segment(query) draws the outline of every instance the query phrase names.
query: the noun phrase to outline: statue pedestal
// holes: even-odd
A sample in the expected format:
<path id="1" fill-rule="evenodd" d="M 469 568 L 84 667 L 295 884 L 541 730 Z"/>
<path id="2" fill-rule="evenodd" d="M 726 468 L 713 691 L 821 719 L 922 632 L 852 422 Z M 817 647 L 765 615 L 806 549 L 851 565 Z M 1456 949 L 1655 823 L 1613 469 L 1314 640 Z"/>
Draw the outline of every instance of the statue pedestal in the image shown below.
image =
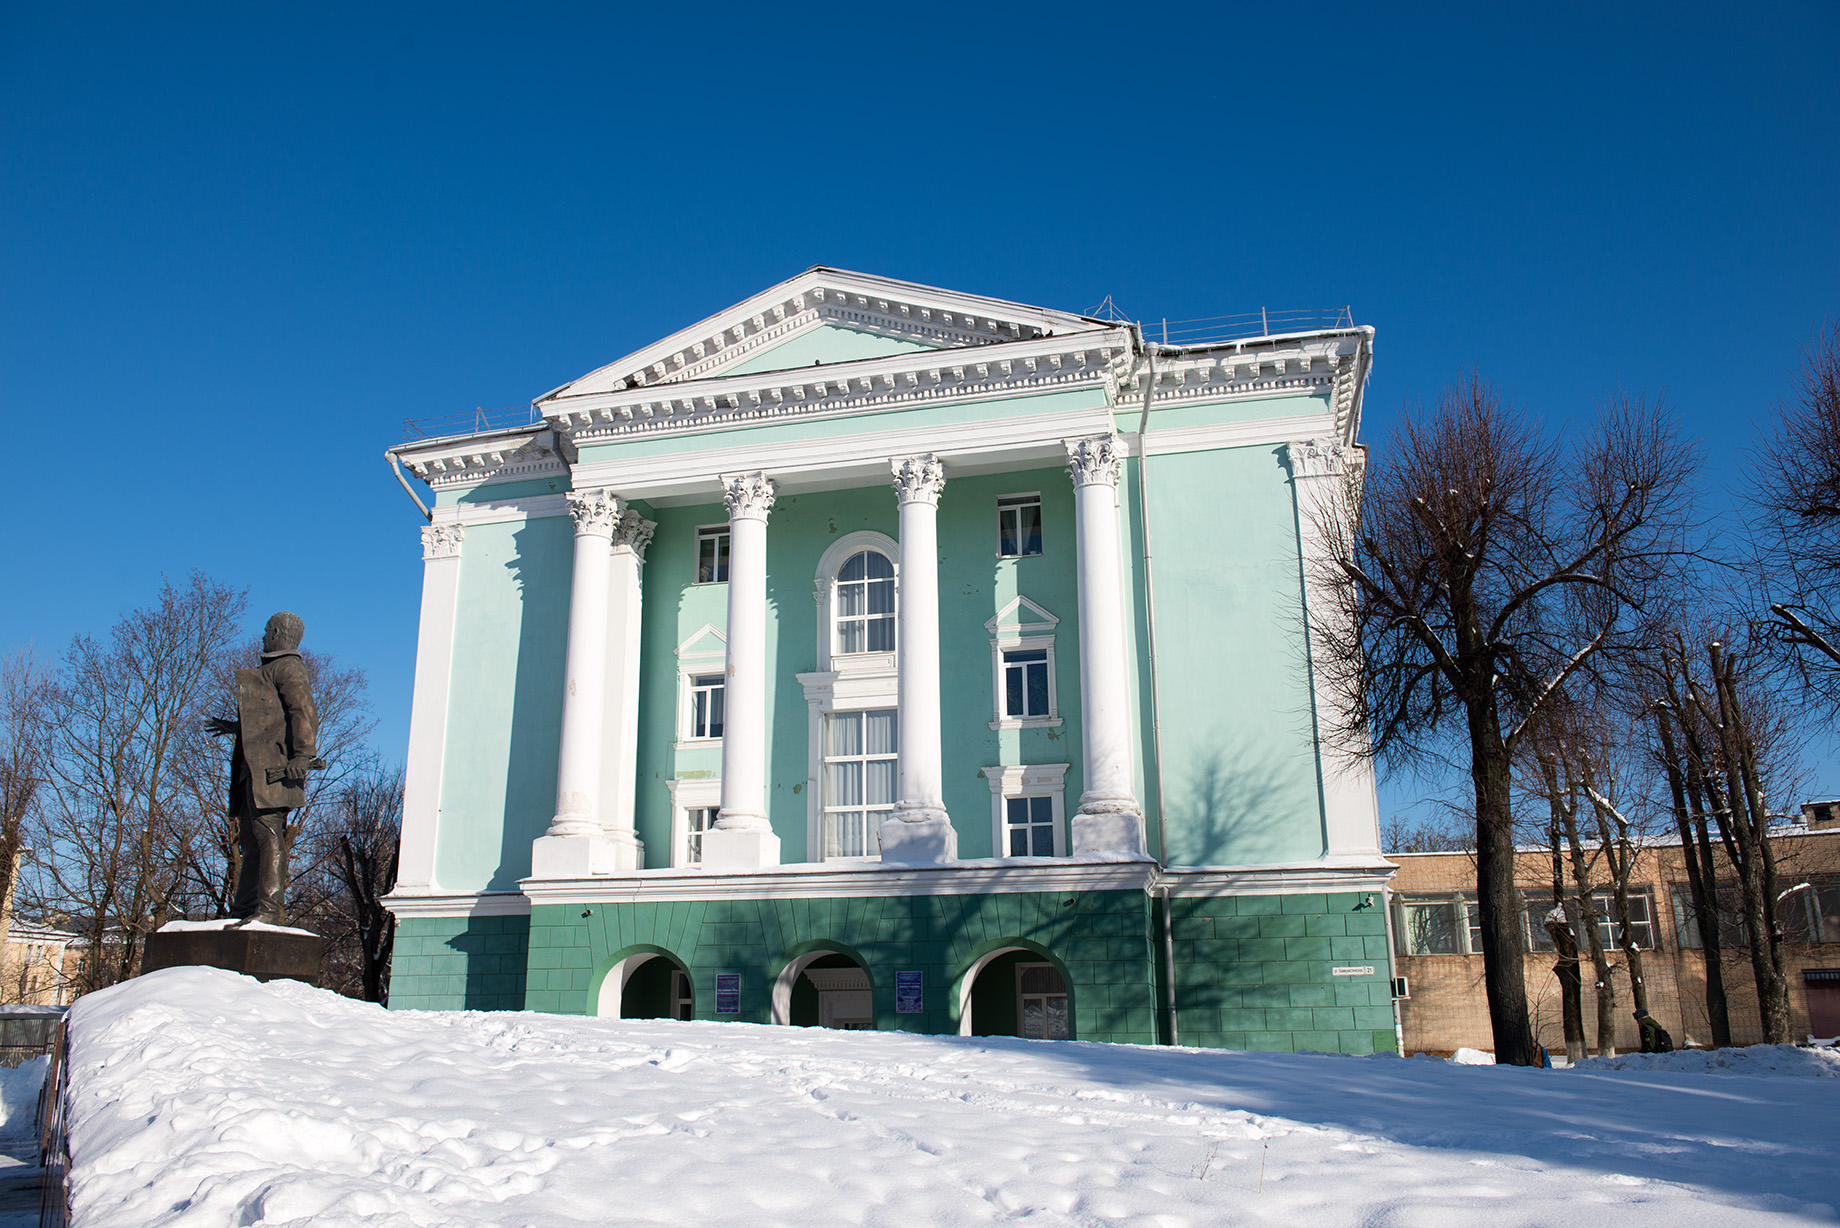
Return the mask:
<path id="1" fill-rule="evenodd" d="M 173 966 L 200 965 L 221 968 L 263 980 L 295 979 L 317 987 L 325 939 L 305 931 L 282 928 L 187 928 L 178 930 L 164 929 L 147 935 L 142 960 L 142 973 Z"/>

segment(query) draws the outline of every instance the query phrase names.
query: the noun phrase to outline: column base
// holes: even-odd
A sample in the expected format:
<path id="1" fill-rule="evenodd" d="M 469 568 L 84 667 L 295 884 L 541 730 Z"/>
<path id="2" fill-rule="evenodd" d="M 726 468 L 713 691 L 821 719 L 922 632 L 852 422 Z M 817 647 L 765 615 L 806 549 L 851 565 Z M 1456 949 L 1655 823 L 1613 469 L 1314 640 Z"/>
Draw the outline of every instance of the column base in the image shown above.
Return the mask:
<path id="1" fill-rule="evenodd" d="M 780 862 L 780 839 L 767 828 L 724 828 L 717 826 L 703 834 L 701 842 L 701 868 L 706 871 L 720 873 L 745 873 L 778 866 Z"/>
<path id="2" fill-rule="evenodd" d="M 640 868 L 639 851 L 636 840 L 632 845 L 619 844 L 603 835 L 541 836 L 532 845 L 531 877 L 539 879 L 567 879 L 631 872 Z"/>
<path id="3" fill-rule="evenodd" d="M 934 811 L 932 817 L 916 820 L 897 818 L 884 821 L 880 828 L 881 860 L 888 863 L 920 864 L 937 864 L 957 861 L 957 833 L 944 812 Z"/>
<path id="4" fill-rule="evenodd" d="M 1134 808 L 1089 812 L 1083 810 L 1072 817 L 1070 825 L 1073 854 L 1114 853 L 1141 856 L 1145 855 L 1144 822 L 1142 815 Z"/>

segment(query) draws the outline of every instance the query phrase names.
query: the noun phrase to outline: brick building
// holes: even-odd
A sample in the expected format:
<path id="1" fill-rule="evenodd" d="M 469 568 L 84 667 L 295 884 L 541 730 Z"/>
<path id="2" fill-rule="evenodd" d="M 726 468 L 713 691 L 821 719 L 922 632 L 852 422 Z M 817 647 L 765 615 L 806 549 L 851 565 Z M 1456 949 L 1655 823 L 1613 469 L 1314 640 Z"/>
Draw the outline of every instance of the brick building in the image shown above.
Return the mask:
<path id="1" fill-rule="evenodd" d="M 1448 1053 L 1459 1047 L 1492 1048 L 1476 907 L 1473 853 L 1391 853 L 1400 868 L 1391 885 L 1391 921 L 1396 953 L 1395 968 L 1407 994 L 1399 1004 L 1405 1052 Z M 1811 820 L 1807 827 L 1775 839 L 1794 1035 L 1840 1034 L 1840 826 Z M 1644 849 L 1638 856 L 1631 911 L 1652 1013 L 1681 1045 L 1711 1043 L 1704 996 L 1705 966 L 1680 847 L 1677 843 Z M 1543 848 L 1525 849 L 1517 859 L 1517 884 L 1522 891 L 1526 978 L 1530 1009 L 1538 1039 L 1554 1054 L 1565 1050 L 1555 956 L 1540 921 L 1551 908 L 1551 855 Z M 1734 1043 L 1756 1043 L 1762 1040 L 1755 988 L 1738 913 L 1736 883 L 1721 855 L 1719 882 L 1723 944 L 1721 961 Z M 1617 1049 L 1638 1047 L 1626 968 L 1613 952 L 1613 982 L 1618 1003 Z M 1594 977 L 1586 964 L 1583 1011 L 1587 1037 L 1595 1041 Z M 1614 925 L 1600 921 L 1606 949 L 1614 947 Z M 1599 894 L 1600 912 L 1607 914 L 1608 886 Z"/>

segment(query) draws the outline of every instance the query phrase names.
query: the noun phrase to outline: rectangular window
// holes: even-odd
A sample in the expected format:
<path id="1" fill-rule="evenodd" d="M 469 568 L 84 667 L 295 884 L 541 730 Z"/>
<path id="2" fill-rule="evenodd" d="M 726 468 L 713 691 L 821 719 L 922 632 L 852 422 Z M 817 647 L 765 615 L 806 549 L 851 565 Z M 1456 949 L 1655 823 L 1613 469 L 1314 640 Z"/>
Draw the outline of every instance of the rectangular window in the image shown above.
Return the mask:
<path id="1" fill-rule="evenodd" d="M 1051 708 L 1048 672 L 1048 654 L 1046 648 L 1003 651 L 1004 701 L 1004 715 L 1008 717 L 1045 717 L 1051 715 Z"/>
<path id="2" fill-rule="evenodd" d="M 891 817 L 895 799 L 898 743 L 895 709 L 833 714 L 826 717 L 824 752 L 824 855 L 827 859 L 868 857 L 878 855 L 880 823 Z"/>
<path id="3" fill-rule="evenodd" d="M 713 807 L 691 808 L 686 811 L 686 865 L 697 865 L 701 864 L 701 842 L 703 835 L 713 827 L 719 813 L 719 808 Z"/>
<path id="4" fill-rule="evenodd" d="M 723 735 L 725 674 L 693 675 L 689 681 L 689 738 L 694 739 L 720 739 Z"/>
<path id="5" fill-rule="evenodd" d="M 1018 968 L 1019 1034 L 1022 1038 L 1041 1039 L 1069 1039 L 1067 987 L 1058 969 L 1051 964 L 1019 964 Z"/>
<path id="6" fill-rule="evenodd" d="M 999 539 L 999 556 L 1004 557 L 1036 556 L 1042 554 L 1041 503 L 1039 493 L 1001 497 L 997 499 Z"/>
<path id="7" fill-rule="evenodd" d="M 1747 945 L 1747 931 L 1743 921 L 1739 891 L 1734 883 L 1722 883 L 1715 887 L 1713 908 L 1717 915 L 1721 947 L 1728 950 L 1741 948 Z M 1672 888 L 1677 933 L 1681 947 L 1688 949 L 1703 948 L 1700 926 L 1689 885 L 1680 884 Z"/>
<path id="8" fill-rule="evenodd" d="M 1458 928 L 1458 900 L 1412 902 L 1401 901 L 1399 908 L 1404 952 L 1409 955 L 1462 954 Z"/>
<path id="9" fill-rule="evenodd" d="M 697 563 L 696 584 L 726 582 L 729 577 L 730 534 L 727 525 L 700 527 L 697 531 Z"/>
<path id="10" fill-rule="evenodd" d="M 1826 943 L 1840 943 L 1840 882 L 1814 883 L 1810 901 L 1814 918 L 1814 941 Z"/>
<path id="11" fill-rule="evenodd" d="M 1467 933 L 1468 951 L 1479 955 L 1483 950 L 1479 905 L 1478 901 L 1466 900 L 1463 904 L 1463 908 Z"/>
<path id="12" fill-rule="evenodd" d="M 1529 951 L 1550 952 L 1556 949 L 1544 921 L 1554 908 L 1550 889 L 1523 892 L 1525 937 Z M 1650 898 L 1645 887 L 1629 891 L 1630 924 L 1636 948 L 1644 950 L 1655 950 L 1655 932 Z M 1614 920 L 1615 906 L 1614 891 L 1606 888 L 1592 892 L 1592 904 L 1596 916 L 1600 942 L 1606 951 L 1614 952 L 1620 948 L 1619 927 Z M 1587 944 L 1579 937 L 1578 942 L 1581 954 Z"/>
<path id="13" fill-rule="evenodd" d="M 1054 857 L 1054 834 L 1052 798 L 1048 796 L 1004 798 L 1008 856 Z"/>

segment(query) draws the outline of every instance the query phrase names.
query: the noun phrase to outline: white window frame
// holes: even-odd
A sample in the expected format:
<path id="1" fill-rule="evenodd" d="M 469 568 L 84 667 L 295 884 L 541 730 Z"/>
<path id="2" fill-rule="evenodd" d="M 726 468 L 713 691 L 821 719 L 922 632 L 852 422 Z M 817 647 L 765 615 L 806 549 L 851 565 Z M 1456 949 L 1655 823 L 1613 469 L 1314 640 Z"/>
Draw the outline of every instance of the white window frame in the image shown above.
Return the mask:
<path id="1" fill-rule="evenodd" d="M 730 539 L 730 567 L 732 572 L 732 543 L 730 523 L 724 522 L 719 524 L 699 525 L 694 532 L 693 585 L 722 584 L 727 582 L 726 578 L 706 580 L 701 579 L 701 543 L 708 538 L 717 536 Z"/>
<path id="2" fill-rule="evenodd" d="M 666 781 L 671 803 L 671 864 L 673 868 L 695 870 L 701 868 L 700 864 L 690 862 L 688 852 L 688 812 L 698 809 L 719 808 L 721 803 L 721 780 L 716 777 L 693 777 Z"/>
<path id="3" fill-rule="evenodd" d="M 871 830 L 865 844 L 874 844 L 874 851 L 855 856 L 830 857 L 825 853 L 824 828 L 829 809 L 822 794 L 823 787 L 822 776 L 823 768 L 830 760 L 819 747 L 819 778 L 816 784 L 818 821 L 816 840 L 809 851 L 815 854 L 814 860 L 856 863 L 880 860 L 879 828 Z M 844 709 L 827 714 L 826 720 L 838 717 L 857 716 L 869 711 L 888 711 L 896 713 L 896 751 L 893 757 L 885 754 L 852 756 L 846 761 L 862 761 L 866 764 L 871 758 L 884 761 L 891 759 L 896 765 L 898 787 L 898 756 L 900 732 L 897 707 L 892 704 L 882 709 Z M 866 799 L 863 804 L 851 809 L 868 810 Z M 891 809 L 888 817 L 894 817 Z"/>
<path id="4" fill-rule="evenodd" d="M 865 544 L 838 559 L 829 574 L 825 632 L 832 661 L 893 656 L 898 652 L 899 610 L 901 587 L 898 560 L 898 547 L 886 548 L 876 544 Z M 869 624 L 887 620 L 895 646 L 887 650 L 844 653 L 838 648 L 841 617 L 836 594 L 843 581 L 839 578 L 842 566 L 862 554 L 876 554 L 883 558 L 890 568 L 891 580 L 850 581 L 850 583 L 890 583 L 894 593 L 894 609 L 885 614 L 868 614 L 849 617 L 862 622 L 866 638 Z"/>
<path id="5" fill-rule="evenodd" d="M 1397 893 L 1392 896 L 1396 945 L 1401 956 L 1413 958 L 1466 957 L 1482 954 L 1474 940 L 1477 927 L 1471 923 L 1472 911 L 1478 907 L 1475 897 L 1459 892 L 1428 892 L 1424 893 Z M 1416 952 L 1410 949 L 1410 933 L 1406 918 L 1409 907 L 1447 906 L 1452 908 L 1456 950 L 1445 952 Z"/>
<path id="6" fill-rule="evenodd" d="M 1003 493 L 994 496 L 993 505 L 997 518 L 997 557 L 1007 559 L 1033 558 L 1042 557 L 1045 553 L 1046 537 L 1045 524 L 1042 524 L 1042 550 L 1032 553 L 1006 554 L 1002 552 L 1003 535 L 1002 530 L 1003 501 L 1010 499 L 1034 499 L 1039 523 L 1042 518 L 1042 493 L 1038 490 Z M 1019 519 L 1018 545 L 1021 545 L 1020 524 Z"/>
<path id="7" fill-rule="evenodd" d="M 803 687 L 808 709 L 808 773 L 804 791 L 807 801 L 807 859 L 812 862 L 824 861 L 823 744 L 825 716 L 835 713 L 898 708 L 898 678 L 896 652 L 834 655 L 831 650 L 835 634 L 832 616 L 836 574 L 847 560 L 865 547 L 881 551 L 895 564 L 897 619 L 901 592 L 898 542 L 879 532 L 860 530 L 839 537 L 823 554 L 814 575 L 814 600 L 816 607 L 816 671 L 795 675 Z"/>
<path id="8" fill-rule="evenodd" d="M 995 730 L 1060 727 L 1063 723 L 1059 708 L 1054 630 L 1060 620 L 1034 601 L 1019 595 L 984 625 L 992 637 L 990 641 L 993 685 L 993 717 L 988 728 Z M 1003 656 L 1006 651 L 1046 649 L 1049 713 L 1041 716 L 1013 717 L 1005 713 L 1005 685 Z"/>
<path id="9" fill-rule="evenodd" d="M 677 713 L 676 738 L 673 749 L 678 751 L 720 749 L 722 738 L 698 738 L 693 736 L 693 679 L 699 675 L 726 674 L 726 637 L 711 624 L 706 624 L 679 645 L 676 651 L 678 660 Z"/>
<path id="10" fill-rule="evenodd" d="M 993 857 L 1008 858 L 1006 802 L 1009 798 L 1047 796 L 1052 800 L 1054 857 L 1067 857 L 1067 823 L 1065 809 L 1065 777 L 1071 765 L 1062 763 L 984 767 L 983 772 L 990 787 L 992 798 L 992 843 Z"/>

